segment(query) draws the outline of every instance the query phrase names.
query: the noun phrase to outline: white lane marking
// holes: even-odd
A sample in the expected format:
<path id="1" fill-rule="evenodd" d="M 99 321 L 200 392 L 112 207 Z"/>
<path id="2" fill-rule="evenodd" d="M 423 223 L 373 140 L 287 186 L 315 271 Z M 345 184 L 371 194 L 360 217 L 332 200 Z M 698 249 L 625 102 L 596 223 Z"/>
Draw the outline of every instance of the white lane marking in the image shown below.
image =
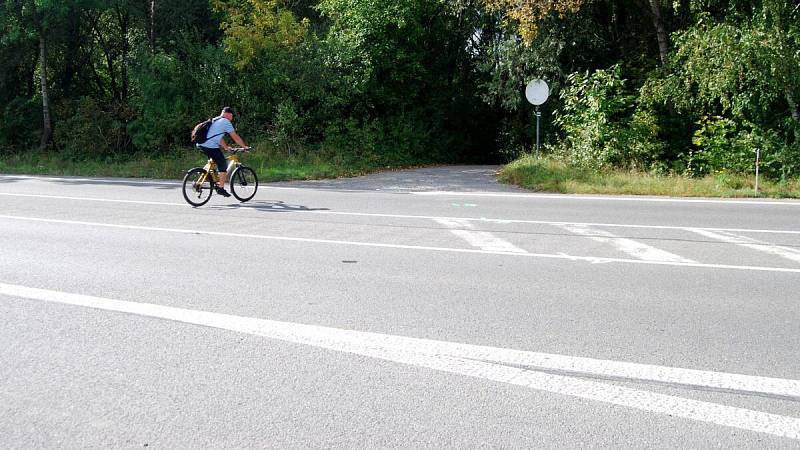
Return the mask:
<path id="1" fill-rule="evenodd" d="M 2 196 L 22 197 L 35 198 L 46 198 L 62 200 L 68 200 L 85 201 L 109 203 L 139 204 L 148 205 L 180 206 L 187 207 L 191 207 L 186 203 L 175 203 L 151 201 L 133 200 L 115 199 L 93 198 L 80 197 L 62 196 L 43 195 L 33 194 L 1 193 Z"/>
<path id="2" fill-rule="evenodd" d="M 453 234 L 463 239 L 473 246 L 484 250 L 505 253 L 527 253 L 525 250 L 515 246 L 509 242 L 499 238 L 488 232 L 461 230 L 450 230 Z"/>
<path id="3" fill-rule="evenodd" d="M 779 201 L 747 200 L 707 199 L 692 199 L 668 197 L 622 197 L 596 196 L 586 196 L 566 194 L 551 194 L 517 193 L 482 192 L 433 191 L 415 191 L 406 193 L 419 196 L 445 196 L 468 197 L 489 197 L 512 198 L 547 199 L 556 200 L 581 200 L 639 202 L 695 203 L 716 204 L 761 205 L 800 206 L 800 202 L 791 200 Z"/>
<path id="4" fill-rule="evenodd" d="M 747 430 L 800 440 L 800 418 L 694 400 L 565 376 L 548 374 L 531 369 L 506 365 L 533 365 L 536 369 L 565 370 L 591 375 L 613 376 L 719 388 L 746 393 L 763 393 L 800 398 L 800 380 L 761 377 L 573 357 L 398 336 L 246 317 L 144 303 L 117 300 L 0 283 L 0 295 L 120 312 L 227 330 L 433 369 L 440 371 L 522 386 L 537 390 L 581 398 Z"/>
<path id="5" fill-rule="evenodd" d="M 491 233 L 483 231 L 475 231 L 471 229 L 475 227 L 469 221 L 445 219 L 436 219 L 436 222 L 451 228 L 461 228 L 459 229 L 450 229 L 451 233 L 463 239 L 473 246 L 483 250 L 500 252 L 521 253 L 528 253 L 524 250 L 507 241 L 497 237 Z"/>
<path id="6" fill-rule="evenodd" d="M 627 254 L 637 258 L 649 261 L 663 261 L 687 263 L 696 263 L 696 261 L 691 260 L 661 249 L 630 239 L 617 236 L 609 232 L 586 226 L 571 224 L 569 225 L 561 225 L 560 227 L 572 233 L 588 237 L 595 241 L 609 244 L 621 251 Z"/>
<path id="7" fill-rule="evenodd" d="M 662 261 L 648 261 L 637 259 L 631 259 L 568 255 L 564 253 L 554 254 L 528 253 L 516 253 L 470 249 L 378 243 L 278 236 L 209 231 L 202 230 L 184 229 L 90 222 L 5 215 L 0 215 L 0 219 L 18 220 L 38 222 L 135 230 L 152 231 L 186 234 L 230 237 L 295 242 L 317 243 L 339 245 L 350 245 L 354 246 L 428 251 L 495 255 L 555 259 L 574 261 L 585 261 L 593 264 L 618 262 L 622 263 L 652 265 L 734 270 L 794 273 L 800 273 L 800 268 L 792 268 L 695 263 L 685 263 Z"/>
<path id="8" fill-rule="evenodd" d="M 779 246 L 766 242 L 747 237 L 725 232 L 713 232 L 706 230 L 694 228 L 687 228 L 687 229 L 703 236 L 744 247 L 785 258 L 795 262 L 800 263 L 800 250 L 788 247 Z"/>
<path id="9" fill-rule="evenodd" d="M 104 183 L 109 184 L 126 184 L 149 185 L 167 185 L 174 186 L 183 184 L 179 181 L 140 179 L 119 179 L 97 178 L 73 177 L 41 176 L 17 175 L 0 175 L 0 179 L 8 178 L 11 179 L 36 180 L 43 181 L 62 181 L 73 182 L 77 181 L 84 182 L 90 182 L 100 184 Z"/>
<path id="10" fill-rule="evenodd" d="M 684 231 L 688 228 L 716 231 L 738 232 L 772 234 L 788 234 L 800 235 L 800 230 L 751 229 L 741 228 L 698 227 L 628 224 L 581 222 L 549 221 L 513 219 L 507 219 L 439 216 L 394 214 L 369 213 L 315 210 L 297 210 L 292 212 L 308 214 L 390 218 L 436 220 L 447 220 L 455 222 L 469 221 L 474 222 L 505 224 L 570 225 L 623 228 L 670 230 Z M 113 202 L 136 204 L 179 206 L 185 208 L 190 206 L 185 203 L 179 203 L 112 199 L 34 194 L 4 193 L 0 192 L 0 196 L 2 196 L 55 199 L 80 201 Z M 243 209 L 257 209 L 261 206 L 247 204 L 238 204 L 234 206 L 224 205 L 214 205 L 214 208 Z M 278 188 L 282 189 L 296 189 L 294 188 Z"/>

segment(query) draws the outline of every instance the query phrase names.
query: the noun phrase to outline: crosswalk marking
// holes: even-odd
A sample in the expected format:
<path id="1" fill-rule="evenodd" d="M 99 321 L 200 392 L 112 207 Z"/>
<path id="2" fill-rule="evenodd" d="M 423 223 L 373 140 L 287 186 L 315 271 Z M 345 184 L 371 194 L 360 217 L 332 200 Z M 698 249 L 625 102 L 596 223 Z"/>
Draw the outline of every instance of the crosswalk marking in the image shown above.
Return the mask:
<path id="1" fill-rule="evenodd" d="M 596 241 L 610 244 L 619 250 L 627 254 L 640 259 L 648 261 L 679 262 L 680 263 L 696 263 L 695 261 L 651 246 L 635 240 L 620 237 L 606 231 L 579 224 L 563 224 L 558 227 L 579 235 L 588 237 Z"/>
<path id="2" fill-rule="evenodd" d="M 465 220 L 442 218 L 437 218 L 435 221 L 450 228 L 459 228 L 457 229 L 450 229 L 451 233 L 463 239 L 473 246 L 488 251 L 515 253 L 523 254 L 528 252 L 488 232 L 471 230 L 475 227 L 472 222 Z"/>
<path id="3" fill-rule="evenodd" d="M 703 236 L 718 240 L 724 242 L 738 245 L 747 248 L 788 259 L 792 261 L 800 263 L 800 250 L 788 247 L 781 246 L 728 232 L 719 231 L 715 232 L 703 229 L 693 228 L 687 228 L 687 230 L 694 232 Z"/>
<path id="4" fill-rule="evenodd" d="M 570 255 L 562 252 L 557 254 L 498 251 L 492 251 L 480 249 L 473 249 L 410 245 L 370 242 L 295 237 L 228 232 L 194 229 L 187 229 L 93 222 L 8 215 L 0 215 L 0 219 L 77 226 L 98 227 L 121 230 L 154 231 L 169 233 L 228 237 L 240 239 L 248 239 L 267 240 L 302 243 L 312 243 L 332 245 L 341 245 L 390 249 L 471 254 L 496 255 L 512 257 L 537 258 L 588 262 L 593 264 L 600 263 L 615 263 L 668 266 L 691 268 L 732 270 L 765 272 L 784 273 L 800 273 L 800 268 L 773 267 L 724 264 L 690 263 L 666 261 L 650 261 L 639 259 L 613 258 L 605 257 Z"/>
<path id="5" fill-rule="evenodd" d="M 403 214 L 379 213 L 369 213 L 350 211 L 310 210 L 292 210 L 296 213 L 319 215 L 363 217 L 408 219 L 433 220 L 439 219 L 484 223 L 509 224 L 554 225 L 577 225 L 597 227 L 642 229 L 649 230 L 674 230 L 683 231 L 689 228 L 708 230 L 766 234 L 800 235 L 800 230 L 762 229 L 702 227 L 613 223 L 602 223 L 588 222 L 584 223 L 574 222 L 477 217 L 455 217 Z M 0 196 L 12 197 L 50 199 L 93 202 L 173 206 L 184 208 L 189 206 L 184 202 L 166 202 L 131 200 L 107 198 L 35 194 L 11 193 L 0 192 Z M 259 209 L 261 206 L 246 204 L 238 204 L 234 205 L 215 205 L 209 208 L 247 210 Z M 268 186 L 264 188 L 277 189 L 299 189 L 297 188 L 281 188 Z"/>

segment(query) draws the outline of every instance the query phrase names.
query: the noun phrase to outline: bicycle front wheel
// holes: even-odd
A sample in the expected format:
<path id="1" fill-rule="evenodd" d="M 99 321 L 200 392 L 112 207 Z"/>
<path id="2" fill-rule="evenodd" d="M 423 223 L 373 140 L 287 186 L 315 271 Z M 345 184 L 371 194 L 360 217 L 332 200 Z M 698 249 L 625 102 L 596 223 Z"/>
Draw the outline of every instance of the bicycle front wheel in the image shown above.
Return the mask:
<path id="1" fill-rule="evenodd" d="M 213 184 L 212 177 L 202 168 L 197 167 L 192 169 L 187 172 L 183 180 L 183 195 L 186 201 L 191 205 L 195 207 L 201 206 L 208 202 L 213 192 Z"/>
<path id="2" fill-rule="evenodd" d="M 256 174 L 250 167 L 244 166 L 240 166 L 235 169 L 231 176 L 230 185 L 231 192 L 235 198 L 242 202 L 245 202 L 253 198 L 258 188 L 258 180 Z"/>

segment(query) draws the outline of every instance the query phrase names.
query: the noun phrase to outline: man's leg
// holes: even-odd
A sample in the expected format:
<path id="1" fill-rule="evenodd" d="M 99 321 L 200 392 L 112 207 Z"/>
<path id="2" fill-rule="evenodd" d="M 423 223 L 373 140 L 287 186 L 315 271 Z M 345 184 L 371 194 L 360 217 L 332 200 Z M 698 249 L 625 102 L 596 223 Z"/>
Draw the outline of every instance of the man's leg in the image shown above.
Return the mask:
<path id="1" fill-rule="evenodd" d="M 227 172 L 219 172 L 219 187 L 224 188 L 226 179 Z"/>

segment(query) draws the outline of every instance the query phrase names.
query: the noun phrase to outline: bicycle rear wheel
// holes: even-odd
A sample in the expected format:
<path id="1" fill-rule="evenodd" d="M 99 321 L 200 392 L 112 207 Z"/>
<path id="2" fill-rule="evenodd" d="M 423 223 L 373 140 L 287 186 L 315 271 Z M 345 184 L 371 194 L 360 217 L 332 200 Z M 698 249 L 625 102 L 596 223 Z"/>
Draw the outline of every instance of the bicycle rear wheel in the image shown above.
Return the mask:
<path id="1" fill-rule="evenodd" d="M 230 182 L 230 186 L 231 192 L 235 198 L 242 202 L 245 202 L 253 198 L 258 188 L 258 180 L 254 171 L 250 168 L 246 166 L 240 166 L 233 171 Z"/>
<path id="2" fill-rule="evenodd" d="M 183 180 L 183 195 L 185 200 L 191 205 L 195 207 L 201 206 L 208 202 L 213 192 L 213 183 L 212 179 L 204 169 L 199 167 L 191 169 L 187 172 Z"/>

